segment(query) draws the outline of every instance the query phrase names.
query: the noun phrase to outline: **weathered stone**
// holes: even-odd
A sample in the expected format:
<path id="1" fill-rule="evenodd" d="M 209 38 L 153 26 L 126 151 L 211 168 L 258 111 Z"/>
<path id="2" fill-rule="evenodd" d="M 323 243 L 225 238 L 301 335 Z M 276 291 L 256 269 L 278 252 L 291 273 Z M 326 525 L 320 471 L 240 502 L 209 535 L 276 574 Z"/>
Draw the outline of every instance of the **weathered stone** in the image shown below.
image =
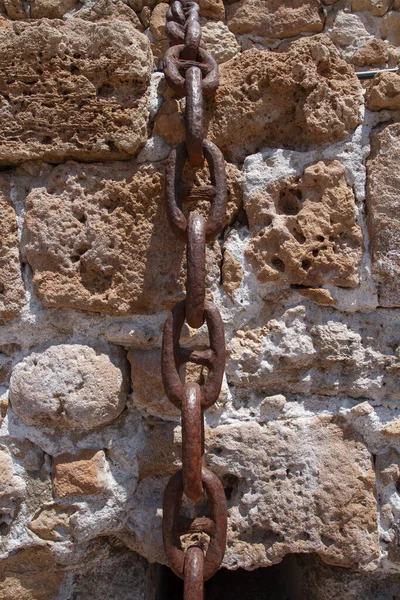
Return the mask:
<path id="1" fill-rule="evenodd" d="M 15 211 L 10 201 L 10 181 L 8 177 L 4 175 L 0 177 L 0 219 L 1 225 L 0 248 L 0 322 L 17 316 L 24 303 L 24 299 L 25 293 L 21 273 L 18 242 L 18 235 Z"/>
<path id="2" fill-rule="evenodd" d="M 371 140 L 371 153 L 367 165 L 368 179 L 367 210 L 371 245 L 372 269 L 374 277 L 378 285 L 379 301 L 381 306 L 400 307 L 400 223 L 399 214 L 400 202 L 398 193 L 400 182 L 398 163 L 398 157 L 400 149 L 400 124 L 392 124 L 373 134 Z"/>
<path id="3" fill-rule="evenodd" d="M 44 454 L 40 447 L 31 442 L 30 440 L 26 439 L 20 440 L 14 439 L 9 442 L 8 447 L 14 456 L 21 461 L 27 471 L 40 471 L 43 465 L 44 459 Z"/>
<path id="4" fill-rule="evenodd" d="M 140 18 L 141 22 L 145 28 L 148 28 L 150 23 L 151 11 L 150 7 L 146 6 L 144 6 L 140 13 Z"/>
<path id="5" fill-rule="evenodd" d="M 354 54 L 351 61 L 355 66 L 360 67 L 380 65 L 384 65 L 388 61 L 389 53 L 389 46 L 384 40 L 372 39 L 360 47 Z"/>
<path id="6" fill-rule="evenodd" d="M 225 24 L 219 21 L 218 22 L 208 21 L 202 28 L 202 39 L 206 44 L 208 50 L 219 64 L 223 63 L 231 59 L 240 54 L 241 48 L 237 41 L 235 36 L 228 28 Z"/>
<path id="7" fill-rule="evenodd" d="M 68 345 L 59 345 L 51 346 L 45 351 L 32 353 L 14 368 L 10 384 L 10 396 L 13 409 L 24 422 L 35 425 L 69 428 L 91 429 L 113 421 L 121 412 L 125 405 L 128 389 L 123 352 L 118 349 L 106 349 L 107 353 L 85 345 L 74 344 Z"/>
<path id="8" fill-rule="evenodd" d="M 350 60 L 355 50 L 368 41 L 373 39 L 373 36 L 368 32 L 362 19 L 358 15 L 346 12 L 342 10 L 338 12 L 338 13 L 332 26 L 328 31 L 329 35 L 333 41 L 341 50 L 341 54 L 346 60 Z"/>
<path id="9" fill-rule="evenodd" d="M 14 24 L 15 30 L 0 29 L 0 68 L 4 74 L 0 89 L 2 96 L 2 109 L 0 115 L 0 164 L 10 164 L 40 158 L 53 163 L 73 157 L 86 160 L 126 157 L 137 153 L 146 140 L 148 115 L 147 93 L 152 67 L 152 59 L 148 40 L 128 22 L 90 23 L 79 19 L 66 21 L 43 20 Z"/>
<path id="10" fill-rule="evenodd" d="M 21 0 L 3 0 L 3 3 L 6 10 L 8 16 L 12 19 L 16 20 L 25 19 L 27 16 L 23 1 Z"/>
<path id="11" fill-rule="evenodd" d="M 160 308 L 169 308 L 183 297 L 185 274 L 184 244 L 175 238 L 169 227 L 164 206 L 164 166 L 160 164 L 139 166 L 120 162 L 111 164 L 86 166 L 84 170 L 78 165 L 71 164 L 55 168 L 48 178 L 45 187 L 33 189 L 27 200 L 27 257 L 34 270 L 34 283 L 39 296 L 46 306 L 68 307 L 118 314 L 137 312 L 151 312 Z M 232 165 L 227 165 L 229 196 L 227 217 L 229 221 L 237 214 L 241 201 L 240 171 Z M 220 275 L 215 253 L 220 251 L 217 243 L 212 248 L 208 247 L 208 284 Z M 187 194 L 194 184 L 208 183 L 207 168 L 200 171 L 188 172 L 185 178 Z M 196 209 L 208 212 L 208 201 L 196 202 Z"/>
<path id="12" fill-rule="evenodd" d="M 359 269 L 362 253 L 362 235 L 360 227 L 356 224 L 354 196 L 344 177 L 344 168 L 339 162 L 335 161 L 329 163 L 321 161 L 306 168 L 301 178 L 291 178 L 277 181 L 266 190 L 255 195 L 246 201 L 245 207 L 249 220 L 250 229 L 254 234 L 248 245 L 246 256 L 256 271 L 258 279 L 263 282 L 273 282 L 280 284 L 314 287 L 329 283 L 345 287 L 355 287 L 359 281 Z"/>
<path id="13" fill-rule="evenodd" d="M 332 297 L 328 289 L 318 288 L 298 287 L 297 290 L 300 295 L 309 299 L 318 304 L 329 306 L 335 306 L 337 303 Z"/>
<path id="14" fill-rule="evenodd" d="M 106 488 L 106 474 L 107 462 L 103 450 L 97 451 L 85 450 L 76 455 L 68 454 L 59 455 L 53 458 L 53 483 L 55 496 L 59 498 L 64 498 L 70 496 L 84 496 L 102 493 Z"/>
<path id="15" fill-rule="evenodd" d="M 186 132 L 183 111 L 181 110 L 180 103 L 175 99 L 171 99 L 165 101 L 161 106 L 156 116 L 155 121 L 154 134 L 162 136 L 169 145 L 174 147 L 185 140 Z"/>
<path id="16" fill-rule="evenodd" d="M 200 8 L 200 16 L 209 19 L 221 20 L 224 21 L 225 19 L 225 9 L 224 5 L 223 0 L 199 0 L 198 4 Z"/>
<path id="17" fill-rule="evenodd" d="M 56 542 L 65 539 L 69 534 L 69 522 L 70 516 L 78 509 L 69 507 L 65 507 L 55 504 L 53 504 L 40 510 L 39 513 L 35 515 L 34 519 L 29 523 L 29 527 L 36 535 L 42 539 Z"/>
<path id="18" fill-rule="evenodd" d="M 0 452 L 0 523 L 3 533 L 10 526 L 17 514 L 22 500 L 25 494 L 25 485 L 21 476 L 17 474 L 10 453 L 1 447 Z M 1 571 L 1 561 L 0 563 L 0 573 Z"/>
<path id="19" fill-rule="evenodd" d="M 167 37 L 165 32 L 166 18 L 166 14 L 169 8 L 169 4 L 162 2 L 157 4 L 153 10 L 150 19 L 150 30 L 152 34 L 156 40 L 161 40 Z"/>
<path id="20" fill-rule="evenodd" d="M 227 7 L 227 21 L 229 29 L 236 34 L 250 33 L 271 38 L 290 38 L 302 33 L 313 33 L 322 31 L 323 27 L 322 11 L 319 0 L 293 0 L 283 3 L 278 0 L 241 0 Z"/>
<path id="21" fill-rule="evenodd" d="M 50 549 L 44 546 L 38 546 L 21 550 L 5 559 L 0 562 L 0 588 L 1 600 L 49 600 L 57 597 L 63 578 L 63 571 L 54 567 L 54 560 Z"/>
<path id="22" fill-rule="evenodd" d="M 351 0 L 351 7 L 353 11 L 369 11 L 375 16 L 383 16 L 388 10 L 392 4 L 392 0 Z"/>
<path id="23" fill-rule="evenodd" d="M 343 139 L 359 124 L 359 109 L 361 101 L 361 88 L 352 68 L 342 61 L 330 39 L 323 35 L 294 41 L 286 52 L 269 53 L 252 49 L 220 66 L 220 84 L 214 102 L 209 102 L 209 136 L 223 151 L 229 159 L 240 160 L 264 146 L 281 146 L 302 150 Z"/>
<path id="24" fill-rule="evenodd" d="M 366 105 L 368 109 L 372 111 L 386 109 L 400 109 L 400 76 L 396 73 L 391 72 L 387 73 L 382 73 L 375 76 L 367 88 L 366 95 Z"/>
<path id="25" fill-rule="evenodd" d="M 390 319 L 385 325 L 379 320 L 363 324 L 356 319 L 342 323 L 343 315 L 338 316 L 335 311 L 330 312 L 328 307 L 319 308 L 314 305 L 306 309 L 303 305 L 288 309 L 278 319 L 271 319 L 263 327 L 239 330 L 228 345 L 229 357 L 225 366 L 229 385 L 255 390 L 261 393 L 317 394 L 329 396 L 343 395 L 353 398 L 382 400 L 400 398 L 400 393 L 397 382 L 400 364 L 391 347 L 382 340 L 382 330 L 385 326 L 391 329 L 394 339 L 398 336 L 400 323 Z M 237 406 L 241 406 L 240 398 Z"/>
<path id="26" fill-rule="evenodd" d="M 400 438 L 400 418 L 395 420 L 388 423 L 383 427 L 381 431 L 383 435 L 390 437 Z"/>
<path id="27" fill-rule="evenodd" d="M 386 13 L 382 19 L 380 30 L 380 34 L 382 38 L 386 40 L 395 46 L 400 46 L 400 11 L 393 10 Z"/>
<path id="28" fill-rule="evenodd" d="M 239 287 L 241 283 L 244 274 L 243 269 L 240 263 L 232 254 L 229 250 L 224 250 L 222 268 L 221 267 L 222 281 L 222 285 L 225 291 L 232 297 L 233 291 Z"/>
<path id="29" fill-rule="evenodd" d="M 56 19 L 61 19 L 66 12 L 78 6 L 78 0 L 32 0 L 30 3 L 30 17 L 33 19 L 45 18 Z"/>
<path id="30" fill-rule="evenodd" d="M 136 14 L 133 9 L 128 6 L 123 0 L 98 0 L 95 2 L 90 2 L 79 10 L 73 14 L 74 18 L 78 18 L 93 22 L 101 23 L 105 23 L 116 20 L 121 21 L 127 21 L 133 24 L 137 30 L 144 31 L 139 18 Z"/>

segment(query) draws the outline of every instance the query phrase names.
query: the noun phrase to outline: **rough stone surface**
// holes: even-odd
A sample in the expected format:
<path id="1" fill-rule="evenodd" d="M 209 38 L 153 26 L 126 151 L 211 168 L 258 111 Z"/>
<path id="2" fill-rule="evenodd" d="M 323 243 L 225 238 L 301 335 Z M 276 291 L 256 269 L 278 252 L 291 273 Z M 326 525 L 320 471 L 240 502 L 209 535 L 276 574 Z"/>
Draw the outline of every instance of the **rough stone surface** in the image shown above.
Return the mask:
<path id="1" fill-rule="evenodd" d="M 140 31 L 144 31 L 139 18 L 134 11 L 121 0 L 99 0 L 94 3 L 90 1 L 77 11 L 73 13 L 72 17 L 99 23 L 105 23 L 116 20 L 119 21 L 127 21 L 134 25 L 134 27 Z"/>
<path id="2" fill-rule="evenodd" d="M 220 66 L 220 85 L 214 101 L 209 108 L 211 118 L 208 133 L 215 143 L 220 146 L 228 160 L 234 159 L 238 160 L 264 146 L 280 146 L 302 150 L 343 139 L 356 127 L 359 121 L 360 93 L 361 89 L 352 69 L 341 60 L 333 44 L 324 35 L 295 41 L 287 52 L 267 53 L 257 50 L 250 50 Z"/>
<path id="3" fill-rule="evenodd" d="M 283 3 L 278 0 L 241 0 L 227 6 L 227 21 L 229 29 L 236 34 L 250 33 L 257 35 L 273 38 L 290 38 L 302 33 L 313 33 L 323 31 L 323 21 L 321 11 L 321 3 L 317 0 L 293 0 Z"/>
<path id="4" fill-rule="evenodd" d="M 198 4 L 200 8 L 200 16 L 208 19 L 223 20 L 225 19 L 225 9 L 224 5 L 223 0 L 199 0 Z"/>
<path id="5" fill-rule="evenodd" d="M 392 0 L 351 0 L 351 6 L 352 10 L 357 11 L 370 11 L 373 15 L 378 16 L 383 16 L 388 10 L 392 4 Z"/>
<path id="6" fill-rule="evenodd" d="M 10 454 L 5 449 L 1 448 L 0 453 L 0 525 L 5 533 L 17 514 L 25 494 L 25 487 L 23 479 L 17 474 Z"/>
<path id="7" fill-rule="evenodd" d="M 127 390 L 126 373 L 122 351 L 106 348 L 106 352 L 79 344 L 63 345 L 49 346 L 49 348 L 41 352 L 34 352 L 15 367 L 10 384 L 12 407 L 24 422 L 36 425 L 69 428 L 91 429 L 105 424 L 115 419 L 122 411 L 126 402 Z"/>
<path id="8" fill-rule="evenodd" d="M 65 539 L 69 534 L 69 521 L 71 514 L 75 513 L 75 508 L 61 506 L 56 504 L 53 504 L 48 507 L 42 508 L 39 512 L 29 524 L 29 528 L 41 539 L 56 542 Z M 71 485 L 69 485 L 67 489 L 71 489 Z"/>
<path id="9" fill-rule="evenodd" d="M 382 40 L 372 39 L 360 47 L 354 54 L 351 61 L 355 66 L 360 67 L 383 65 L 388 61 L 389 53 L 388 44 Z"/>
<path id="10" fill-rule="evenodd" d="M 106 461 L 104 451 L 99 451 L 85 450 L 76 455 L 66 454 L 56 456 L 53 460 L 53 478 L 54 492 L 56 497 L 61 498 L 72 496 L 82 496 L 102 493 L 106 485 Z"/>
<path id="11" fill-rule="evenodd" d="M 5 74 L 0 89 L 2 97 L 0 148 L 0 164 L 11 164 L 39 158 L 55 162 L 71 157 L 87 160 L 124 157 L 136 154 L 145 141 L 148 115 L 147 104 L 147 92 L 152 66 L 152 61 L 148 40 L 129 23 L 117 21 L 95 24 L 78 19 L 63 22 L 56 20 L 41 20 L 15 25 L 14 30 L 0 29 L 1 69 Z"/>
<path id="12" fill-rule="evenodd" d="M 225 250 L 223 256 L 223 261 L 221 269 L 222 285 L 225 291 L 230 295 L 232 295 L 233 291 L 239 287 L 241 283 L 243 276 L 243 269 L 240 263 L 232 254 L 229 250 Z"/>
<path id="13" fill-rule="evenodd" d="M 47 306 L 71 307 L 114 314 L 125 314 L 135 312 L 150 312 L 160 308 L 169 308 L 182 297 L 184 270 L 184 244 L 175 238 L 167 222 L 164 205 L 164 165 L 113 164 L 109 165 L 91 165 L 82 170 L 80 165 L 58 166 L 49 176 L 45 186 L 32 190 L 27 200 L 27 257 L 34 270 L 34 283 L 39 296 Z M 240 173 L 232 164 L 228 169 L 230 195 L 228 215 L 230 221 L 236 214 L 241 202 Z M 204 170 L 193 177 L 188 174 L 187 185 L 191 188 L 195 184 L 208 181 Z M 218 250 L 218 245 L 209 250 L 209 265 L 215 264 L 215 254 Z M 213 279 L 217 273 L 212 271 L 208 275 Z"/>
<path id="14" fill-rule="evenodd" d="M 389 72 L 376 75 L 367 89 L 366 96 L 366 105 L 369 110 L 396 109 L 400 109 L 400 76 L 396 73 Z"/>
<path id="15" fill-rule="evenodd" d="M 10 182 L 7 176 L 0 177 L 0 219 L 1 225 L 0 248 L 0 322 L 17 316 L 24 303 L 25 292 L 21 274 L 21 270 L 18 245 L 18 235 L 15 211 L 10 201 Z"/>
<path id="16" fill-rule="evenodd" d="M 202 28 L 202 38 L 207 45 L 207 49 L 219 64 L 223 63 L 233 58 L 239 54 L 241 50 L 235 36 L 228 28 L 225 24 L 219 21 L 215 22 L 209 21 Z"/>
<path id="17" fill-rule="evenodd" d="M 400 232 L 399 209 L 399 172 L 397 166 L 398 156 L 400 145 L 400 124 L 392 124 L 380 131 L 375 132 L 372 137 L 372 150 L 368 163 L 368 193 L 367 200 L 369 229 L 371 240 L 371 251 L 373 275 L 378 285 L 380 306 L 400 307 L 400 287 L 399 283 L 400 267 Z"/>
<path id="18" fill-rule="evenodd" d="M 153 9 L 150 20 L 150 30 L 152 34 L 156 40 L 161 40 L 167 37 L 165 32 L 166 18 L 166 14 L 169 8 L 169 4 L 161 2 Z"/>
<path id="19" fill-rule="evenodd" d="M 30 17 L 33 19 L 45 18 L 56 19 L 61 19 L 65 13 L 72 9 L 77 7 L 79 3 L 78 0 L 33 0 L 30 4 Z"/>
<path id="20" fill-rule="evenodd" d="M 396 46 L 400 46 L 400 11 L 391 10 L 393 11 L 388 11 L 382 19 L 382 22 L 380 28 L 380 35 L 392 44 Z"/>
<path id="21" fill-rule="evenodd" d="M 310 287 L 330 283 L 344 287 L 355 287 L 359 281 L 359 268 L 362 251 L 362 235 L 360 227 L 355 223 L 355 207 L 353 193 L 345 181 L 344 168 L 339 162 L 334 161 L 330 163 L 321 162 L 308 166 L 300 178 L 290 178 L 276 182 L 268 189 L 247 200 L 245 207 L 253 235 L 246 252 L 246 256 L 254 268 L 260 281 L 281 284 L 292 284 Z"/>

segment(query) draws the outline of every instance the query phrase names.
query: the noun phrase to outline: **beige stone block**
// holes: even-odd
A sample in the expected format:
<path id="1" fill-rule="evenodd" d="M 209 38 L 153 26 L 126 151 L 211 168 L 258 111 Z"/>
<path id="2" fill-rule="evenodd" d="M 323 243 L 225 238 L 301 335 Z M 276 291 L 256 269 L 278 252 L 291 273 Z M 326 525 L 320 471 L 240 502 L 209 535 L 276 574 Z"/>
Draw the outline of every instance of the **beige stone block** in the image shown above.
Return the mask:
<path id="1" fill-rule="evenodd" d="M 105 456 L 104 451 L 84 450 L 77 454 L 65 454 L 59 455 L 53 458 L 53 484 L 55 496 L 59 498 L 63 498 L 71 496 L 83 496 L 99 494 L 103 492 L 106 488 L 106 468 L 107 462 Z"/>

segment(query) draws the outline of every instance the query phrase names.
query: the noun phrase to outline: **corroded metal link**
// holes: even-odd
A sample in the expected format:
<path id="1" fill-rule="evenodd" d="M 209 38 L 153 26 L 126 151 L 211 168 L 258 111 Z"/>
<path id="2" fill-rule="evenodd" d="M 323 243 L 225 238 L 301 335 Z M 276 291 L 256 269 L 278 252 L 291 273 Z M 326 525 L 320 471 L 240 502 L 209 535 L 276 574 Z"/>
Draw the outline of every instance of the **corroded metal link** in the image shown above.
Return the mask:
<path id="1" fill-rule="evenodd" d="M 183 26 L 186 22 L 186 18 L 184 10 L 181 2 L 177 0 L 174 0 L 171 4 L 167 12 L 166 18 L 168 22 L 173 21 Z"/>
<path id="2" fill-rule="evenodd" d="M 185 556 L 184 565 L 184 600 L 204 600 L 204 576 L 203 572 L 204 568 L 204 554 L 202 549 L 196 546 L 192 546 L 188 548 Z"/>
<path id="3" fill-rule="evenodd" d="M 220 566 L 225 551 L 227 530 L 227 507 L 224 489 L 218 477 L 204 467 L 202 473 L 202 480 L 207 495 L 211 517 L 214 527 L 204 561 L 203 579 L 206 581 L 213 576 Z M 178 577 L 184 578 L 184 552 L 181 548 L 179 526 L 179 514 L 182 502 L 183 488 L 182 471 L 178 471 L 169 481 L 165 490 L 163 505 L 163 535 L 165 551 L 171 568 Z"/>
<path id="4" fill-rule="evenodd" d="M 202 461 L 204 442 L 204 427 L 203 412 L 201 406 L 201 393 L 200 386 L 195 383 L 190 383 L 185 385 L 184 396 L 182 407 L 182 462 L 183 484 L 185 495 L 190 499 L 195 502 L 199 500 L 203 491 L 202 480 Z"/>
<path id="5" fill-rule="evenodd" d="M 173 308 L 165 324 L 162 345 L 162 359 L 161 366 L 163 385 L 168 398 L 176 407 L 181 408 L 184 399 L 185 387 L 179 376 L 179 368 L 184 364 L 189 362 L 207 367 L 208 371 L 201 393 L 201 404 L 204 411 L 215 403 L 219 395 L 223 378 L 226 354 L 224 331 L 221 316 L 216 306 L 206 300 L 204 307 L 204 315 L 208 327 L 210 340 L 210 349 L 203 351 L 194 351 L 180 346 L 179 341 L 182 328 L 185 320 L 186 308 L 186 301 L 182 301 Z"/>
<path id="6" fill-rule="evenodd" d="M 202 88 L 204 96 L 209 96 L 214 94 L 219 84 L 218 70 L 218 66 L 212 55 L 203 48 L 199 47 L 195 60 L 188 60 L 183 58 L 184 44 L 171 46 L 166 52 L 164 59 L 164 70 L 167 83 L 174 91 L 182 96 L 186 94 L 185 78 L 179 71 L 185 72 L 190 66 L 196 66 L 200 68 L 203 76 L 202 81 Z"/>
<path id="7" fill-rule="evenodd" d="M 182 55 L 183 59 L 194 61 L 196 60 L 201 39 L 201 27 L 199 21 L 199 5 L 195 2 L 187 2 L 184 9 L 186 16 L 184 48 Z"/>
<path id="8" fill-rule="evenodd" d="M 204 162 L 203 150 L 204 132 L 204 114 L 201 70 L 197 67 L 190 67 L 186 73 L 186 89 L 187 93 L 186 97 L 185 114 L 186 136 L 186 149 L 190 166 L 195 167 L 201 167 Z"/>
<path id="9" fill-rule="evenodd" d="M 213 241 L 223 229 L 226 223 L 227 193 L 227 186 L 224 157 L 218 147 L 208 140 L 204 140 L 203 145 L 204 156 L 209 166 L 211 182 L 215 189 L 215 196 L 212 202 L 208 219 L 206 225 L 206 243 Z M 175 234 L 182 240 L 187 240 L 187 220 L 182 211 L 181 192 L 183 169 L 188 156 L 184 142 L 171 151 L 166 168 L 165 190 L 166 210 L 170 225 Z"/>
<path id="10" fill-rule="evenodd" d="M 187 280 L 186 319 L 190 327 L 194 328 L 198 328 L 202 326 L 204 321 L 205 286 L 206 269 L 205 244 L 206 246 L 205 229 L 205 221 L 203 216 L 191 213 L 188 219 L 187 261 Z"/>

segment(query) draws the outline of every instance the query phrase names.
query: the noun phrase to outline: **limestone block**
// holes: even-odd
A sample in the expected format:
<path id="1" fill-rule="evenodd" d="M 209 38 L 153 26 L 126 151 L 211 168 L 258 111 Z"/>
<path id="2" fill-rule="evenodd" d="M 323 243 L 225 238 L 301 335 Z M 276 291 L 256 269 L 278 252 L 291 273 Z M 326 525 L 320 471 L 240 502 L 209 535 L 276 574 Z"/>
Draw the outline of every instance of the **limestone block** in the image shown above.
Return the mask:
<path id="1" fill-rule="evenodd" d="M 388 61 L 389 55 L 389 46 L 384 40 L 372 39 L 361 46 L 353 55 L 351 61 L 355 66 L 359 67 L 383 65 Z"/>
<path id="2" fill-rule="evenodd" d="M 293 42 L 286 52 L 268 52 L 252 49 L 220 66 L 220 85 L 214 101 L 210 101 L 208 108 L 209 116 L 209 136 L 223 151 L 228 160 L 239 160 L 263 147 L 283 147 L 304 150 L 343 139 L 359 124 L 359 110 L 361 102 L 361 87 L 352 68 L 341 59 L 334 45 L 325 35 L 302 39 Z"/>
<path id="3" fill-rule="evenodd" d="M 229 250 L 225 249 L 223 255 L 223 261 L 221 269 L 222 281 L 222 285 L 225 291 L 232 297 L 232 292 L 240 286 L 244 273 L 242 266 L 239 261 L 235 258 Z"/>
<path id="4" fill-rule="evenodd" d="M 200 16 L 208 19 L 221 20 L 223 21 L 225 18 L 225 9 L 224 5 L 223 0 L 199 0 L 198 4 L 200 8 Z"/>
<path id="5" fill-rule="evenodd" d="M 77 344 L 61 345 L 50 346 L 47 350 L 32 353 L 16 366 L 13 371 L 10 384 L 10 397 L 13 409 L 25 423 L 41 426 L 52 426 L 73 429 L 91 429 L 113 421 L 123 410 L 127 397 L 128 387 L 122 350 L 114 350 L 110 349 L 106 352 L 84 345 Z"/>
<path id="6" fill-rule="evenodd" d="M 2 600 L 45 600 L 49 600 L 57 597 L 63 578 L 63 572 L 55 567 L 51 550 L 43 545 L 21 550 L 5 559 L 0 562 L 0 590 Z"/>
<path id="7" fill-rule="evenodd" d="M 393 10 L 387 12 L 382 19 L 380 30 L 380 35 L 389 42 L 395 46 L 400 46 L 400 11 Z"/>
<path id="8" fill-rule="evenodd" d="M 165 27 L 166 23 L 166 14 L 169 8 L 169 4 L 162 2 L 157 4 L 153 10 L 150 19 L 150 30 L 155 39 L 159 41 L 159 40 L 166 39 Z"/>
<path id="9" fill-rule="evenodd" d="M 367 88 L 366 97 L 366 105 L 369 110 L 379 110 L 386 109 L 393 110 L 400 109 L 400 76 L 396 73 L 390 72 L 388 73 L 382 73 L 375 76 Z"/>
<path id="10" fill-rule="evenodd" d="M 87 160 L 128 157 L 137 153 L 146 140 L 148 115 L 147 94 L 152 67 L 152 58 L 148 40 L 130 22 L 91 23 L 80 19 L 63 21 L 43 20 L 15 24 L 13 30 L 0 29 L 0 68 L 4 75 L 0 88 L 2 99 L 0 115 L 0 164 L 11 164 L 40 158 L 50 162 L 58 162 L 72 157 Z"/>
<path id="11" fill-rule="evenodd" d="M 30 19 L 48 18 L 61 19 L 65 13 L 77 7 L 79 3 L 78 0 L 33 0 L 30 4 Z"/>
<path id="12" fill-rule="evenodd" d="M 246 256 L 254 268 L 260 281 L 286 285 L 319 286 L 328 283 L 345 287 L 355 287 L 359 281 L 359 269 L 362 253 L 362 232 L 355 219 L 355 204 L 352 189 L 346 184 L 344 167 L 337 161 L 321 162 L 306 167 L 301 178 L 293 177 L 276 181 L 264 191 L 256 193 L 246 200 L 245 208 L 249 219 L 250 230 L 254 232 L 246 251 Z"/>
<path id="13" fill-rule="evenodd" d="M 340 10 L 337 15 L 332 26 L 328 30 L 327 32 L 332 40 L 340 49 L 341 54 L 345 60 L 351 60 L 352 55 L 357 49 L 368 41 L 372 41 L 373 37 L 366 27 L 364 20 L 361 19 L 359 15 Z"/>
<path id="14" fill-rule="evenodd" d="M 8 17 L 14 20 L 24 19 L 27 17 L 25 8 L 22 0 L 3 0 L 4 7 L 7 13 Z"/>
<path id="15" fill-rule="evenodd" d="M 399 193 L 400 179 L 398 165 L 398 159 L 400 148 L 400 124 L 392 124 L 372 134 L 372 149 L 367 165 L 368 178 L 367 195 L 367 209 L 371 248 L 372 267 L 373 275 L 378 285 L 379 301 L 381 306 L 394 307 L 400 307 L 400 219 L 399 214 L 400 206 Z"/>
<path id="16" fill-rule="evenodd" d="M 353 11 L 369 11 L 375 16 L 383 16 L 388 10 L 392 4 L 392 0 L 351 0 L 351 7 Z"/>
<path id="17" fill-rule="evenodd" d="M 34 282 L 37 293 L 46 306 L 69 307 L 114 314 L 143 313 L 170 307 L 183 297 L 185 274 L 185 260 L 184 243 L 176 239 L 169 227 L 164 206 L 164 164 L 138 166 L 134 163 L 117 163 L 84 166 L 72 164 L 56 167 L 46 181 L 45 186 L 32 189 L 27 200 L 27 257 L 34 270 Z M 241 172 L 233 165 L 227 165 L 229 196 L 227 222 L 233 219 L 241 204 Z M 208 284 L 219 277 L 219 245 L 208 246 Z M 208 183 L 208 172 L 205 166 L 200 172 L 188 171 L 185 181 L 186 195 L 197 184 Z M 186 205 L 208 213 L 208 201 L 194 202 L 189 200 Z"/>
<path id="18" fill-rule="evenodd" d="M 25 290 L 22 279 L 19 252 L 18 235 L 15 211 L 10 201 L 10 181 L 8 177 L 4 175 L 0 177 L 0 221 L 1 225 L 0 246 L 0 323 L 4 321 L 17 316 L 24 303 Z"/>
<path id="19" fill-rule="evenodd" d="M 16 472 L 11 455 L 5 448 L 1 447 L 0 450 L 0 524 L 3 533 L 6 533 L 8 528 L 11 524 L 16 516 L 25 494 L 25 485 L 21 476 Z"/>
<path id="20" fill-rule="evenodd" d="M 241 0 L 227 6 L 227 21 L 229 29 L 236 34 L 250 33 L 271 38 L 290 38 L 302 33 L 314 33 L 322 31 L 323 25 L 321 3 L 317 0 L 290 0 L 283 3 L 279 0 Z"/>
<path id="21" fill-rule="evenodd" d="M 208 21 L 202 28 L 202 39 L 206 44 L 208 50 L 219 64 L 223 63 L 233 58 L 239 54 L 241 50 L 240 46 L 237 41 L 235 36 L 228 28 L 225 24 L 219 21 L 218 22 Z"/>
<path id="22" fill-rule="evenodd" d="M 36 535 L 42 539 L 56 542 L 64 540 L 69 534 L 69 521 L 70 517 L 76 510 L 76 508 L 70 507 L 64 507 L 53 503 L 52 505 L 41 508 L 35 516 L 33 520 L 29 523 L 29 527 Z"/>
<path id="23" fill-rule="evenodd" d="M 53 484 L 55 496 L 59 498 L 64 498 L 70 496 L 84 496 L 102 493 L 106 488 L 106 476 L 107 462 L 103 451 L 84 450 L 77 454 L 65 454 L 59 455 L 53 458 Z"/>
<path id="24" fill-rule="evenodd" d="M 136 29 L 143 32 L 143 28 L 139 18 L 133 9 L 128 6 L 123 0 L 99 0 L 95 2 L 89 2 L 83 5 L 81 9 L 74 12 L 72 16 L 78 18 L 93 22 L 102 22 L 106 23 L 114 20 L 123 21 L 127 21 L 133 24 Z"/>

